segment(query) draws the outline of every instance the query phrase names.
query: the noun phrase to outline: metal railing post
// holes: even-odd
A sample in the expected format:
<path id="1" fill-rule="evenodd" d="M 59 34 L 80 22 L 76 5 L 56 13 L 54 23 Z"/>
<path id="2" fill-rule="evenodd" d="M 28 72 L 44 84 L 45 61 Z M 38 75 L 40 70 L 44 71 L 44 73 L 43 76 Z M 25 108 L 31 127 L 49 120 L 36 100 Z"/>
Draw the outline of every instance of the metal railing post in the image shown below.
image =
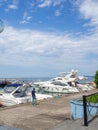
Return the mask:
<path id="1" fill-rule="evenodd" d="M 88 125 L 87 112 L 87 106 L 86 97 L 87 96 L 83 95 L 83 103 L 84 115 L 84 126 L 88 126 Z"/>

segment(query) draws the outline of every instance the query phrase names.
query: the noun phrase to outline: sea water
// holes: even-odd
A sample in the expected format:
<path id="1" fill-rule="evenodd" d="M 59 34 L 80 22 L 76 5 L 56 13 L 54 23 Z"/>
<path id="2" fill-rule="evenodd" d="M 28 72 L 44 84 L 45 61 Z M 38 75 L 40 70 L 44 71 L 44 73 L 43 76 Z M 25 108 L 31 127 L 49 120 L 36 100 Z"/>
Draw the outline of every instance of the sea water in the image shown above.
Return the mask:
<path id="1" fill-rule="evenodd" d="M 35 77 L 31 78 L 33 77 L 29 78 L 18 78 L 18 80 L 30 83 L 30 82 L 43 81 L 47 81 L 52 79 L 54 77 L 41 77 L 33 78 Z M 94 80 L 94 76 L 86 76 L 87 78 L 87 80 L 83 80 L 82 82 L 93 82 Z"/>
<path id="2" fill-rule="evenodd" d="M 84 83 L 93 82 L 94 80 L 94 76 L 84 76 L 88 78 L 85 80 L 81 80 L 80 82 Z"/>

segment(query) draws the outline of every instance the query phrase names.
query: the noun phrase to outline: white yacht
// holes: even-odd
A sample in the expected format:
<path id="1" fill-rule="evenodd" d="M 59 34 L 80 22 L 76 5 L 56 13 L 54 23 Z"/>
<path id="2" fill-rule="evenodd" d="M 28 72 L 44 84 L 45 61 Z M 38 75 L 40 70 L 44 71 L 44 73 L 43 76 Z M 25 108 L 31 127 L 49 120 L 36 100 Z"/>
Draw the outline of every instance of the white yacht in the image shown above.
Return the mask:
<path id="1" fill-rule="evenodd" d="M 39 87 L 43 89 L 43 90 L 47 92 L 62 93 L 77 93 L 81 91 L 88 91 L 94 88 L 88 84 L 84 83 L 86 84 L 79 83 L 80 80 L 83 80 L 88 79 L 84 76 L 78 76 L 77 73 L 79 71 L 73 70 L 72 71 L 68 73 L 64 73 L 64 71 L 61 75 L 60 73 L 60 76 L 47 81 L 41 82 L 35 82 L 34 85 L 39 85 Z"/>
<path id="2" fill-rule="evenodd" d="M 26 103 L 26 102 L 30 101 L 31 98 L 30 95 L 27 95 L 26 91 L 29 86 L 26 84 L 18 84 L 14 83 L 16 84 L 10 84 L 5 86 L 0 92 L 0 103 L 5 106 L 9 106 L 18 104 L 22 103 Z"/>
<path id="3" fill-rule="evenodd" d="M 0 92 L 0 105 L 6 106 L 10 106 L 23 103 L 31 102 L 32 100 L 31 92 L 30 87 L 30 85 L 28 84 L 23 84 L 15 83 L 13 84 L 9 84 L 4 87 Z M 37 100 L 41 100 L 49 98 L 51 98 L 54 96 L 49 95 L 36 93 L 36 96 Z"/>

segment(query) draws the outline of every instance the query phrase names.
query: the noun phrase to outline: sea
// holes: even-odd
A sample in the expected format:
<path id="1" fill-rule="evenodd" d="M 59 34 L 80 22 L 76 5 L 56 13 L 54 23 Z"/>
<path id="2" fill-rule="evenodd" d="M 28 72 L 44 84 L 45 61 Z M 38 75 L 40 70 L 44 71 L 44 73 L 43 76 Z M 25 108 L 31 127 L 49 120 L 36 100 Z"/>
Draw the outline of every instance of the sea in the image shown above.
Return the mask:
<path id="1" fill-rule="evenodd" d="M 55 77 L 32 77 L 28 78 L 15 78 L 17 80 L 28 83 L 32 82 L 45 81 L 53 79 Z M 80 81 L 84 83 L 87 82 L 93 82 L 94 80 L 94 76 L 84 76 L 88 78 L 86 80 L 82 80 Z M 9 80 L 13 80 L 15 79 L 13 78 Z"/>

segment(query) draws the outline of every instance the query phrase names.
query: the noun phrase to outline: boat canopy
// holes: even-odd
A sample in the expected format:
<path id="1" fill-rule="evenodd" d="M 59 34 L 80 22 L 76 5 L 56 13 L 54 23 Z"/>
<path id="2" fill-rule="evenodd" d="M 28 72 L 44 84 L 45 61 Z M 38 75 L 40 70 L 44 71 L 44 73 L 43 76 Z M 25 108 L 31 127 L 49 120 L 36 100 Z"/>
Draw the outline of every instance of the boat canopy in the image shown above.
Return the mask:
<path id="1" fill-rule="evenodd" d="M 5 86 L 8 87 L 16 87 L 16 88 L 23 85 L 24 84 L 9 84 Z"/>

